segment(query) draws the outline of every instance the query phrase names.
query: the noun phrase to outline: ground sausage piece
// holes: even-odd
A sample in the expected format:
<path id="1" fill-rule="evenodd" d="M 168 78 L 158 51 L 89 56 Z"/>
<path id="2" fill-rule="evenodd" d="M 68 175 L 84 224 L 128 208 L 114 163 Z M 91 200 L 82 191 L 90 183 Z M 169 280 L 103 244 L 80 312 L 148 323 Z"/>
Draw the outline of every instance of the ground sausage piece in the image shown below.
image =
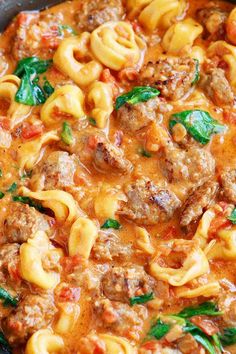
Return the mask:
<path id="1" fill-rule="evenodd" d="M 220 106 L 223 105 L 232 105 L 234 101 L 234 94 L 228 81 L 223 70 L 219 68 L 214 68 L 207 71 L 205 75 L 204 73 L 201 80 L 201 86 L 204 90 L 206 94 L 215 104 Z"/>
<path id="2" fill-rule="evenodd" d="M 38 231 L 48 231 L 50 227 L 46 217 L 39 213 L 36 209 L 25 204 L 15 202 L 11 204 L 10 213 L 4 221 L 4 235 L 6 239 L 6 242 L 14 242 L 21 243 L 26 242 L 29 237 L 33 234 Z"/>
<path id="3" fill-rule="evenodd" d="M 28 295 L 20 302 L 18 306 L 5 321 L 3 324 L 5 334 L 10 344 L 14 346 L 24 342 L 35 332 L 43 328 L 47 328 L 51 323 L 56 312 L 57 311 L 53 301 L 53 297 L 48 294 L 38 296 L 40 295 Z"/>
<path id="4" fill-rule="evenodd" d="M 185 58 L 171 58 L 163 59 L 159 60 L 155 63 L 150 62 L 142 67 L 139 77 L 139 85 L 147 85 L 154 86 L 160 90 L 162 96 L 174 101 L 178 100 L 187 94 L 191 89 L 196 76 L 196 62 L 192 59 L 187 57 Z"/>
<path id="5" fill-rule="evenodd" d="M 143 102 L 132 105 L 127 103 L 120 108 L 117 113 L 117 119 L 122 128 L 126 131 L 134 132 L 139 130 L 145 127 L 149 124 L 156 119 L 157 114 L 156 112 L 160 104 L 160 100 L 159 97 Z"/>
<path id="6" fill-rule="evenodd" d="M 20 280 L 19 264 L 20 260 L 19 253 L 20 249 L 20 245 L 16 243 L 11 243 L 9 244 L 5 244 L 0 247 L 0 284 L 7 283 L 9 283 L 12 287 L 12 285 L 16 285 L 17 281 Z"/>
<path id="7" fill-rule="evenodd" d="M 110 331 L 116 335 L 124 336 L 130 339 L 134 339 L 138 340 L 139 336 L 142 331 L 144 321 L 147 316 L 147 312 L 144 306 L 137 305 L 132 309 L 128 304 L 124 304 L 119 302 L 111 301 L 107 299 L 100 299 L 95 301 L 94 308 L 94 313 L 98 326 Z"/>
<path id="8" fill-rule="evenodd" d="M 163 150 L 160 157 L 160 162 L 161 168 L 164 174 L 167 178 L 169 182 L 178 182 L 187 181 L 197 183 L 198 186 L 203 183 L 207 179 L 214 174 L 215 170 L 215 161 L 213 157 L 210 152 L 204 149 L 197 146 L 191 146 L 185 150 L 178 147 L 172 144 L 168 144 Z"/>
<path id="9" fill-rule="evenodd" d="M 46 160 L 39 165 L 34 172 L 32 177 L 32 181 L 37 180 L 37 181 L 42 179 L 42 184 L 40 189 L 50 190 L 57 189 L 62 189 L 65 187 L 70 186 L 74 184 L 73 178 L 77 167 L 75 155 L 70 155 L 66 152 L 62 151 L 55 151 L 48 155 Z"/>
<path id="10" fill-rule="evenodd" d="M 125 267 L 114 267 L 104 275 L 101 284 L 104 295 L 109 299 L 115 301 L 125 302 L 129 303 L 129 299 L 139 295 L 153 292 L 155 285 L 155 280 L 147 274 L 141 266 L 129 266 Z"/>
<path id="11" fill-rule="evenodd" d="M 198 10 L 196 15 L 198 20 L 205 28 L 207 37 L 210 39 L 215 41 L 224 37 L 225 31 L 225 25 L 228 14 L 228 13 L 219 8 L 210 6 Z"/>
<path id="12" fill-rule="evenodd" d="M 112 260 L 116 258 L 123 259 L 129 259 L 132 253 L 132 251 L 131 246 L 123 244 L 120 239 L 116 234 L 109 232 L 100 232 L 92 251 L 93 251 L 93 257 L 98 260 L 101 261 L 108 261 Z"/>
<path id="13" fill-rule="evenodd" d="M 222 173 L 221 176 L 221 181 L 223 189 L 224 195 L 228 200 L 228 201 L 233 203 L 236 204 L 236 169 L 231 169 L 233 170 L 228 169 Z"/>
<path id="14" fill-rule="evenodd" d="M 183 354 L 201 354 L 200 349 L 197 342 L 194 338 L 190 333 L 187 333 L 186 335 L 178 340 L 178 348 L 181 352 Z"/>
<path id="15" fill-rule="evenodd" d="M 16 21 L 17 27 L 16 32 L 16 36 L 14 37 L 13 46 L 12 52 L 15 59 L 18 60 L 28 57 L 35 56 L 40 56 L 40 58 L 51 58 L 59 45 L 60 41 L 64 38 L 60 34 L 59 28 L 58 26 L 62 19 L 58 15 L 46 14 L 40 14 L 36 12 L 21 12 L 17 17 Z"/>
<path id="16" fill-rule="evenodd" d="M 191 222 L 196 220 L 201 216 L 204 211 L 204 209 L 208 207 L 211 203 L 213 199 L 214 199 L 219 188 L 219 184 L 217 182 L 208 180 L 204 183 L 192 191 L 190 195 L 187 199 L 183 207 L 181 215 L 181 219 L 180 222 L 181 226 L 186 226 L 190 224 Z"/>
<path id="17" fill-rule="evenodd" d="M 226 324 L 225 327 L 235 327 L 236 325 L 236 297 L 234 293 L 227 292 L 220 295 L 218 304 L 219 310 L 223 312 L 223 319 Z"/>
<path id="18" fill-rule="evenodd" d="M 126 186 L 125 191 L 128 201 L 121 203 L 121 208 L 119 212 L 122 215 L 140 224 L 152 225 L 160 221 L 164 221 L 170 219 L 175 211 L 180 205 L 180 201 L 179 200 L 174 193 L 167 189 L 155 185 L 152 181 L 147 178 L 143 178 L 137 180 L 133 183 Z"/>
<path id="19" fill-rule="evenodd" d="M 124 9 L 122 5 L 122 0 L 86 0 L 82 2 L 82 6 L 79 11 L 76 15 L 76 22 L 77 20 L 79 30 L 91 32 L 99 26 L 106 22 L 111 21 L 117 21 L 121 20 L 124 13 Z"/>
<path id="20" fill-rule="evenodd" d="M 123 173 L 130 173 L 132 169 L 132 165 L 131 162 L 124 158 L 124 155 L 122 150 L 116 147 L 110 143 L 105 141 L 102 141 L 98 142 L 94 151 L 94 164 L 97 169 L 101 172 L 107 172 L 108 170 L 113 171 L 116 173 L 118 172 Z"/>

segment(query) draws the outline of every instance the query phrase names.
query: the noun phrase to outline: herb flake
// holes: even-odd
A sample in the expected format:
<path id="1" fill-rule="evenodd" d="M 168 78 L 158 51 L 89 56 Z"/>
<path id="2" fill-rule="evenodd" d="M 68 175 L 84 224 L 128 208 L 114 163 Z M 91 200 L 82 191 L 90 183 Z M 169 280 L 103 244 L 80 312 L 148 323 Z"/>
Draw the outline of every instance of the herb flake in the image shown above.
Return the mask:
<path id="1" fill-rule="evenodd" d="M 113 219 L 107 219 L 103 225 L 102 224 L 101 229 L 108 229 L 110 228 L 117 229 L 117 230 L 121 228 L 121 225 L 117 220 Z"/>
<path id="2" fill-rule="evenodd" d="M 148 302 L 154 299 L 154 295 L 151 291 L 151 293 L 149 293 L 142 295 L 133 297 L 129 299 L 131 307 L 132 306 L 136 304 L 143 304 Z"/>
<path id="3" fill-rule="evenodd" d="M 169 331 L 171 327 L 171 325 L 163 322 L 160 318 L 151 326 L 151 327 L 148 333 L 148 336 L 156 338 L 158 340 L 165 336 Z"/>
<path id="4" fill-rule="evenodd" d="M 227 219 L 231 221 L 233 223 L 231 224 L 236 224 L 236 208 L 234 208 L 230 215 Z"/>
<path id="5" fill-rule="evenodd" d="M 72 129 L 69 123 L 65 121 L 66 122 L 63 122 L 62 126 L 62 130 L 61 137 L 62 141 L 67 145 L 72 145 L 74 141 L 74 139 Z"/>
<path id="6" fill-rule="evenodd" d="M 17 307 L 18 302 L 18 298 L 17 297 L 13 297 L 10 293 L 1 287 L 0 288 L 0 299 L 3 300 L 3 305 L 7 307 L 8 306 Z"/>

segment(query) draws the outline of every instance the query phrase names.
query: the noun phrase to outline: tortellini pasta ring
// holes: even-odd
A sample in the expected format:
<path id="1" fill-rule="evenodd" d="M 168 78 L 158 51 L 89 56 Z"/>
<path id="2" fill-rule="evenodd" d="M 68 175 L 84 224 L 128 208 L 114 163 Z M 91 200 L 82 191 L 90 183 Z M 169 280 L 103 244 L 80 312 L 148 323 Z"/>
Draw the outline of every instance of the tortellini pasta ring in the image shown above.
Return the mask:
<path id="1" fill-rule="evenodd" d="M 83 217 L 79 217 L 72 226 L 71 229 L 69 238 L 68 242 L 69 254 L 70 256 L 79 255 L 85 258 L 85 259 L 89 259 L 90 253 L 98 235 L 98 231 L 96 226 L 90 219 Z"/>
<path id="2" fill-rule="evenodd" d="M 183 50 L 185 49 L 189 51 L 189 47 L 193 47 L 192 46 L 195 40 L 203 31 L 203 27 L 197 22 L 191 18 L 188 18 L 184 20 L 173 25 L 168 29 L 163 38 L 162 45 L 163 48 L 167 53 L 175 55 L 179 54 Z"/>
<path id="3" fill-rule="evenodd" d="M 97 127 L 100 128 L 104 128 L 106 125 L 108 119 L 113 110 L 113 95 L 111 86 L 107 83 L 104 83 L 99 81 L 92 84 L 89 90 L 88 97 L 87 95 L 87 100 L 88 104 L 93 105 L 94 108 L 92 110 L 90 115 L 95 119 Z"/>
<path id="4" fill-rule="evenodd" d="M 59 308 L 59 318 L 54 327 L 56 333 L 63 334 L 69 333 L 74 327 L 79 316 L 80 312 L 80 307 L 78 304 L 69 302 L 64 302 L 66 303 L 61 303 L 56 306 Z"/>
<path id="5" fill-rule="evenodd" d="M 207 246 L 208 234 L 208 233 L 211 223 L 215 217 L 216 215 L 214 208 L 210 208 L 204 213 L 198 225 L 198 227 L 193 238 L 193 240 L 196 240 L 199 244 L 202 249 L 203 249 Z"/>
<path id="6" fill-rule="evenodd" d="M 49 329 L 41 329 L 34 333 L 30 338 L 27 343 L 25 354 L 40 354 L 61 353 L 65 349 L 65 345 L 63 340 L 60 336 L 55 334 Z"/>
<path id="7" fill-rule="evenodd" d="M 89 44 L 90 46 L 90 35 L 87 31 L 78 36 L 69 38 L 63 40 L 59 46 L 55 54 L 53 59 L 54 63 L 63 73 L 67 75 L 77 84 L 82 87 L 88 86 L 94 81 L 98 79 L 103 69 L 102 65 L 94 59 L 90 51 Z M 87 63 L 83 63 L 84 59 L 88 57 L 91 59 Z"/>
<path id="8" fill-rule="evenodd" d="M 41 137 L 32 141 L 27 142 L 19 146 L 17 151 L 19 164 L 21 171 L 27 170 L 31 170 L 38 161 L 40 158 L 43 146 L 48 143 L 54 141 L 56 141 L 60 140 L 58 136 L 56 131 L 49 131 L 41 136 Z"/>
<path id="9" fill-rule="evenodd" d="M 236 47 L 227 43 L 227 42 L 221 40 L 221 41 L 214 42 L 214 43 L 210 45 L 207 51 L 207 55 L 211 58 L 212 57 L 217 56 L 221 58 L 228 64 L 228 78 L 230 81 L 233 87 L 236 88 Z"/>
<path id="10" fill-rule="evenodd" d="M 175 293 L 177 297 L 182 298 L 195 298 L 200 296 L 207 297 L 217 296 L 220 290 L 220 285 L 218 281 L 213 281 L 215 282 L 209 282 L 208 284 L 202 285 L 196 288 L 192 289 L 190 289 L 186 287 L 182 287 L 176 288 Z"/>
<path id="11" fill-rule="evenodd" d="M 20 85 L 21 80 L 16 76 L 14 75 L 7 75 L 0 78 L 0 97 L 6 99 L 10 101 L 10 105 L 8 110 L 7 115 L 10 121 L 10 126 L 12 129 L 16 125 L 20 123 L 26 118 L 27 118 L 31 111 L 31 107 L 22 104 L 15 101 L 15 96 Z"/>
<path id="12" fill-rule="evenodd" d="M 125 339 L 121 337 L 116 336 L 107 334 L 101 334 L 100 333 L 99 338 L 101 338 L 105 344 L 106 348 L 106 354 L 136 354 L 137 352 L 135 348 Z"/>
<path id="13" fill-rule="evenodd" d="M 171 26 L 175 22 L 177 17 L 181 16 L 183 14 L 186 7 L 186 0 L 168 0 L 170 1 L 162 0 L 153 0 L 143 9 L 139 17 L 139 21 L 144 27 L 150 31 L 152 31 L 159 26 L 163 28 L 167 28 Z"/>
<path id="14" fill-rule="evenodd" d="M 162 280 L 167 282 L 171 285 L 176 287 L 181 286 L 194 279 L 208 272 L 209 270 L 209 264 L 207 259 L 203 251 L 199 247 L 197 242 L 190 240 L 185 240 L 177 239 L 171 241 L 170 240 L 166 247 L 174 252 L 180 252 L 185 254 L 185 258 L 182 263 L 181 267 L 177 269 L 169 267 L 164 267 L 158 263 L 162 256 L 162 252 L 161 247 L 157 252 L 153 259 L 151 260 L 150 265 L 150 274 L 157 279 Z"/>
<path id="15" fill-rule="evenodd" d="M 232 228 L 228 230 L 226 229 L 220 230 L 217 235 L 219 239 L 208 253 L 207 257 L 210 259 L 215 258 L 229 260 L 235 260 L 236 258 L 236 228 Z"/>
<path id="16" fill-rule="evenodd" d="M 58 262 L 63 254 L 62 250 L 58 248 L 54 248 L 51 244 L 46 234 L 42 231 L 38 231 L 33 237 L 28 239 L 27 242 L 22 244 L 20 248 L 20 267 L 22 278 L 27 281 L 31 283 L 36 285 L 45 290 L 54 288 L 58 284 L 60 280 L 60 274 L 54 271 L 45 271 L 43 264 L 43 258 L 48 256 L 53 253 L 54 259 L 58 258 Z"/>
<path id="17" fill-rule="evenodd" d="M 83 214 L 74 199 L 72 195 L 64 191 L 60 190 L 53 190 L 33 192 L 26 187 L 22 187 L 19 191 L 19 193 L 25 196 L 41 201 L 43 206 L 50 209 L 54 212 L 56 220 L 61 223 L 68 222 L 66 223 L 71 223 L 75 220 L 77 216 Z"/>
<path id="18" fill-rule="evenodd" d="M 121 21 L 117 22 L 113 22 L 108 22 L 100 26 L 92 32 L 91 37 L 91 48 L 93 52 L 94 56 L 96 56 L 99 61 L 109 68 L 118 71 L 126 67 L 137 65 L 141 58 L 141 51 L 144 50 L 145 46 L 144 42 L 139 37 L 135 35 L 131 25 L 127 22 Z"/>
<path id="19" fill-rule="evenodd" d="M 80 119 L 85 117 L 85 113 L 83 108 L 84 102 L 84 95 L 81 89 L 74 85 L 65 85 L 53 91 L 54 92 L 47 100 L 44 104 L 41 110 L 41 119 L 45 125 L 49 126 L 54 124 L 58 120 L 56 115 L 61 113 L 65 115 L 65 113 L 75 119 Z"/>

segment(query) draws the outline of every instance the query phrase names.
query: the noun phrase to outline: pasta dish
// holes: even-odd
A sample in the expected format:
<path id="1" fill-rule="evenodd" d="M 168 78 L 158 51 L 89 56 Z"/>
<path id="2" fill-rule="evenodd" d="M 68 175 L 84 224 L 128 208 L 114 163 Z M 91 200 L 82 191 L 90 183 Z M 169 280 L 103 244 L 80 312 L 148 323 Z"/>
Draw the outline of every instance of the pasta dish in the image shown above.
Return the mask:
<path id="1" fill-rule="evenodd" d="M 71 0 L 42 11 L 20 12 L 0 36 L 0 341 L 0 354 L 236 354 L 236 1 L 171 0 Z"/>

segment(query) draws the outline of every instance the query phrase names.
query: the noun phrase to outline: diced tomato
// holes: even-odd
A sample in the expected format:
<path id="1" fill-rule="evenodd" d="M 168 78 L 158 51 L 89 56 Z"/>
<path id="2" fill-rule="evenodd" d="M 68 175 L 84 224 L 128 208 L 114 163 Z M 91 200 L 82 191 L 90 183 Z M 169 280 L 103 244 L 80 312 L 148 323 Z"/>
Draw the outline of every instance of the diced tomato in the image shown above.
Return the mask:
<path id="1" fill-rule="evenodd" d="M 9 275 L 10 273 L 10 278 L 17 283 L 21 282 L 22 278 L 21 277 L 19 266 L 15 265 L 11 265 L 8 267 Z"/>
<path id="2" fill-rule="evenodd" d="M 190 321 L 197 326 L 205 333 L 210 336 L 211 336 L 219 332 L 219 329 L 217 325 L 211 320 L 205 316 L 193 316 Z"/>
<path id="3" fill-rule="evenodd" d="M 165 231 L 163 234 L 163 239 L 170 239 L 176 236 L 177 232 L 177 230 L 175 226 L 169 226 Z"/>
<path id="4" fill-rule="evenodd" d="M 57 120 L 66 119 L 68 119 L 72 118 L 72 115 L 68 113 L 60 111 L 58 107 L 56 105 L 53 109 L 52 115 L 54 119 L 55 118 Z"/>
<path id="5" fill-rule="evenodd" d="M 230 226 L 231 224 L 231 222 L 223 215 L 217 215 L 212 221 L 210 225 L 209 232 L 208 231 L 209 237 L 213 237 L 217 234 L 220 229 L 223 229 Z"/>
<path id="6" fill-rule="evenodd" d="M 141 28 L 140 24 L 136 21 L 135 21 L 131 23 L 133 24 L 132 25 L 134 32 L 139 33 L 141 32 Z"/>
<path id="7" fill-rule="evenodd" d="M 10 120 L 6 118 L 0 118 L 0 127 L 5 130 L 10 130 Z"/>
<path id="8" fill-rule="evenodd" d="M 63 287 L 60 293 L 60 301 L 63 301 L 68 302 L 66 301 L 73 302 L 78 302 L 78 299 L 79 301 L 81 291 L 80 288 L 76 288 L 70 287 L 64 286 L 66 287 Z"/>
<path id="9" fill-rule="evenodd" d="M 84 261 L 82 257 L 78 255 L 74 256 L 68 257 L 62 257 L 60 261 L 60 263 L 62 266 L 64 271 L 69 274 L 73 272 L 75 267 L 84 263 Z"/>
<path id="10" fill-rule="evenodd" d="M 138 77 L 138 72 L 135 68 L 131 67 L 123 69 L 119 72 L 118 76 L 118 79 L 122 82 L 129 81 L 133 81 L 137 79 Z"/>
<path id="11" fill-rule="evenodd" d="M 117 97 L 119 93 L 119 87 L 117 83 L 116 78 L 113 76 L 108 68 L 107 68 L 103 70 L 101 74 L 100 79 L 102 82 L 109 83 L 112 85 L 112 89 L 114 97 Z"/>
<path id="12" fill-rule="evenodd" d="M 224 111 L 223 116 L 223 118 L 226 123 L 235 124 L 236 124 L 236 112 L 230 111 Z"/>
<path id="13" fill-rule="evenodd" d="M 95 150 L 97 146 L 98 142 L 98 137 L 93 135 L 91 136 L 89 136 L 88 140 L 88 144 L 87 144 L 90 149 Z"/>
<path id="14" fill-rule="evenodd" d="M 150 350 L 154 350 L 158 349 L 159 345 L 158 342 L 153 340 L 154 341 L 150 341 L 146 342 L 143 346 L 142 344 L 142 349 Z"/>
<path id="15" fill-rule="evenodd" d="M 23 139 L 27 139 L 26 140 L 34 138 L 40 136 L 43 132 L 43 126 L 41 125 L 28 125 L 28 124 L 23 127 L 21 135 Z"/>

